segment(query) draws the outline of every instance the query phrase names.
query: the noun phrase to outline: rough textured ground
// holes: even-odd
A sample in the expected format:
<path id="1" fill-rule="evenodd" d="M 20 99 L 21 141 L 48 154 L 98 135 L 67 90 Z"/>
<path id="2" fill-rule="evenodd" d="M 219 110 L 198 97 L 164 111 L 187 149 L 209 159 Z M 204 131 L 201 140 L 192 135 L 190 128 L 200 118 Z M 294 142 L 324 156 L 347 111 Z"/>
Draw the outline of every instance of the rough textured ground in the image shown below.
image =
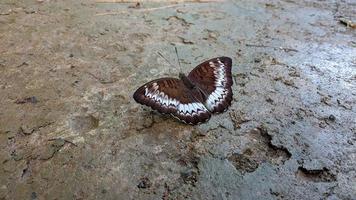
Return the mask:
<path id="1" fill-rule="evenodd" d="M 356 199 L 356 51 L 355 30 L 339 22 L 340 17 L 356 20 L 356 5 L 354 1 L 283 0 L 279 1 L 246 0 L 221 3 L 186 3 L 164 9 L 144 10 L 173 4 L 145 3 L 138 8 L 127 8 L 135 4 L 111 3 L 107 4 L 84 1 L 24 0 L 18 1 L 0 0 L 0 199 Z M 147 81 L 164 76 L 176 76 L 178 72 L 157 55 L 158 50 L 175 64 L 174 46 L 178 47 L 184 72 L 188 72 L 203 60 L 223 55 L 233 58 L 234 94 L 233 104 L 227 112 L 215 116 L 207 123 L 197 126 L 184 125 L 169 117 L 160 115 L 134 102 L 132 95 L 136 88 Z"/>

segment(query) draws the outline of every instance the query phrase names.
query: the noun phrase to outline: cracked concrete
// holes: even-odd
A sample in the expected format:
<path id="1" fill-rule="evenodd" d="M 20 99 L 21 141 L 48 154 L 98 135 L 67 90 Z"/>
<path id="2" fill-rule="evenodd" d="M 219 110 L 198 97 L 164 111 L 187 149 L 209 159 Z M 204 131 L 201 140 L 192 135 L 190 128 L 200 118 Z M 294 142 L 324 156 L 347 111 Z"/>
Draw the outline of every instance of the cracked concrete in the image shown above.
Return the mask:
<path id="1" fill-rule="evenodd" d="M 163 3 L 143 3 L 138 7 L 133 3 L 97 3 L 90 1 L 19 1 L 1 0 L 0 8 L 0 199 L 355 199 L 356 195 L 356 97 L 355 29 L 345 21 L 356 21 L 355 4 L 350 1 L 273 1 L 249 0 L 203 3 L 185 3 L 162 9 L 150 9 L 168 5 Z M 186 126 L 167 116 L 159 114 L 134 102 L 132 95 L 136 88 L 149 80 L 166 76 L 177 76 L 180 68 L 173 68 L 157 55 L 159 51 L 173 63 L 177 63 L 174 46 L 178 48 L 183 72 L 187 73 L 203 60 L 218 56 L 230 56 L 233 60 L 234 102 L 227 112 L 212 117 L 207 123 L 197 126 Z"/>

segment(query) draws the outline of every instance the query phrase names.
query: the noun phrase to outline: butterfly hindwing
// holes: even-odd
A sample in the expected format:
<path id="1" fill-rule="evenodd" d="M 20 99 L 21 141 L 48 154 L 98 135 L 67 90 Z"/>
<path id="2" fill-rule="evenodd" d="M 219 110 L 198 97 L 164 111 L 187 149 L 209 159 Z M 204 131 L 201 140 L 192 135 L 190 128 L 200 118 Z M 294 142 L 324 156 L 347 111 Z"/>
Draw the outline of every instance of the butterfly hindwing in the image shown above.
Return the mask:
<path id="1" fill-rule="evenodd" d="M 225 57 L 219 57 L 217 58 L 211 59 L 202 63 L 195 68 L 189 73 L 188 78 L 198 86 L 205 94 L 204 104 L 209 111 L 215 113 L 223 112 L 225 110 L 231 105 L 232 97 L 232 91 L 231 87 L 233 83 L 232 78 L 231 72 L 232 62 L 231 58 Z"/>
<path id="2" fill-rule="evenodd" d="M 202 103 L 198 101 L 198 99 L 194 97 L 193 91 L 188 89 L 180 79 L 172 78 L 162 78 L 160 79 L 154 80 L 144 85 L 137 89 L 133 96 L 136 102 L 141 104 L 146 105 L 162 113 L 169 114 L 188 124 L 197 124 L 206 121 L 210 118 L 211 114 Z"/>

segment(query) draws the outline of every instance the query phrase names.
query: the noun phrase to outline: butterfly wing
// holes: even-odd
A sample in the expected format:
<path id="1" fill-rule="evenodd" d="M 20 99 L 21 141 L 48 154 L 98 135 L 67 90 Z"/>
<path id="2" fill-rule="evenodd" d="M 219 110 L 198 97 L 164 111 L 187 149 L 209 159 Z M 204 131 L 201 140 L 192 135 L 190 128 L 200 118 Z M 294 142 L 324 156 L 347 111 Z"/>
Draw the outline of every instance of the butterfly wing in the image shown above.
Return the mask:
<path id="1" fill-rule="evenodd" d="M 150 107 L 153 109 L 165 114 L 170 114 L 175 117 L 184 122 L 190 124 L 196 124 L 207 121 L 211 115 L 210 113 L 201 102 L 196 99 L 192 93 L 193 91 L 189 90 L 180 79 L 172 78 L 163 78 L 154 80 L 144 85 L 137 89 L 133 96 L 136 102 Z"/>
<path id="2" fill-rule="evenodd" d="M 188 78 L 198 86 L 203 92 L 205 97 L 204 104 L 208 110 L 213 113 L 217 113 L 222 112 L 228 108 L 231 104 L 232 98 L 232 91 L 231 87 L 233 83 L 231 72 L 232 62 L 231 58 L 225 57 L 219 57 L 208 60 L 202 63 L 195 68 L 189 73 Z"/>

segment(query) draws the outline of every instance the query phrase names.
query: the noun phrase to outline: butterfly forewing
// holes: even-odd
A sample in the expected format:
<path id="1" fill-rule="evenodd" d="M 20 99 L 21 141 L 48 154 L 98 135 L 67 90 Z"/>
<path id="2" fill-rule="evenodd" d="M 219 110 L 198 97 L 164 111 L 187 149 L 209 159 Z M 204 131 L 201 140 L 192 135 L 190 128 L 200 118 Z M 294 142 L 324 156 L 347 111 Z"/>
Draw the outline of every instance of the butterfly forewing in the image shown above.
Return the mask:
<path id="1" fill-rule="evenodd" d="M 211 59 L 202 63 L 195 68 L 189 73 L 188 78 L 195 84 L 203 91 L 205 97 L 204 104 L 208 110 L 214 113 L 222 112 L 228 108 L 231 104 L 232 98 L 232 91 L 231 87 L 233 83 L 232 78 L 231 72 L 232 60 L 227 57 L 219 57 L 217 58 Z"/>
<path id="2" fill-rule="evenodd" d="M 134 93 L 134 97 L 135 101 L 141 104 L 149 106 L 153 109 L 166 114 L 170 114 L 182 121 L 189 124 L 197 124 L 206 121 L 210 118 L 211 114 L 206 108 L 195 96 L 193 90 L 189 90 L 180 79 L 172 78 L 162 78 L 160 79 L 154 80 L 142 86 Z"/>

